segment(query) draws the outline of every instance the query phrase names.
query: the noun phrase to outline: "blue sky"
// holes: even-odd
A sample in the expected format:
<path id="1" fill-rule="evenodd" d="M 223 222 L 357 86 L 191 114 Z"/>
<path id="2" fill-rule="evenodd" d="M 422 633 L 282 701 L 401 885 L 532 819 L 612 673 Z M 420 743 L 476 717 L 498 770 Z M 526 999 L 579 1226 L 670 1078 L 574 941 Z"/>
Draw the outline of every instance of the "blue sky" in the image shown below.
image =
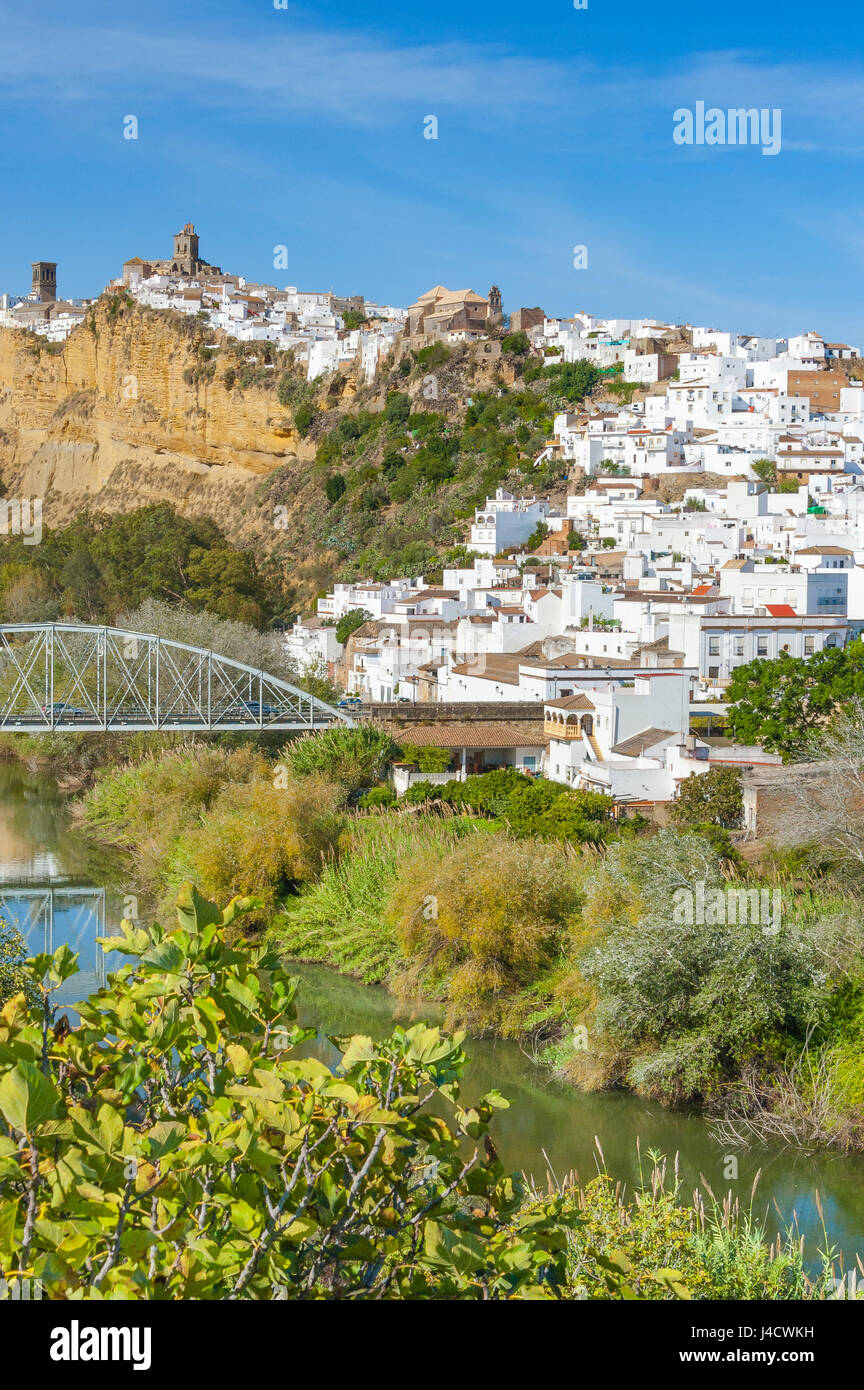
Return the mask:
<path id="1" fill-rule="evenodd" d="M 585 11 L 564 0 L 349 4 L 341 0 L 276 9 L 272 0 L 148 0 L 147 6 L 49 0 L 25 6 L 0 0 L 0 291 L 27 292 L 31 259 L 57 259 L 61 294 L 95 294 L 130 255 L 168 256 L 173 232 L 190 219 L 200 230 L 202 255 L 226 269 L 256 278 L 405 304 L 436 282 L 486 292 L 493 281 L 502 287 L 506 309 L 537 304 L 553 314 L 650 315 L 782 336 L 810 328 L 857 344 L 864 340 L 859 288 L 864 272 L 864 21 L 861 0 L 839 0 L 824 8 L 796 0 L 726 0 L 712 7 L 672 0 L 589 0 Z M 773 158 L 752 147 L 679 147 L 672 140 L 673 112 L 702 100 L 709 106 L 782 108 L 782 151 Z M 273 271 L 274 246 L 288 246 L 288 270 Z M 572 268 L 575 245 L 588 247 L 588 269 Z M 427 115 L 438 116 L 438 140 L 422 138 Z M 127 115 L 138 117 L 139 139 L 122 138 Z"/>

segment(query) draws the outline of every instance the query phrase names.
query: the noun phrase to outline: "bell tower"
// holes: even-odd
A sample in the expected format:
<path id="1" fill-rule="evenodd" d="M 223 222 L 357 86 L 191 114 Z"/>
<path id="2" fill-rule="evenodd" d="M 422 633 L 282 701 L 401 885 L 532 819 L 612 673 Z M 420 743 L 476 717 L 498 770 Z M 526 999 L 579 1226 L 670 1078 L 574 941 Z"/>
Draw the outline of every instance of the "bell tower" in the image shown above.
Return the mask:
<path id="1" fill-rule="evenodd" d="M 490 289 L 488 298 L 489 308 L 489 320 L 493 323 L 501 323 L 503 318 L 501 291 L 497 285 L 493 285 Z"/>
<path id="2" fill-rule="evenodd" d="M 49 262 L 33 262 L 32 267 L 32 281 L 31 294 L 42 301 L 55 301 L 57 297 L 57 263 Z"/>
<path id="3" fill-rule="evenodd" d="M 195 231 L 194 226 L 191 222 L 185 224 L 182 230 L 174 235 L 174 248 L 173 259 L 179 269 L 190 273 L 197 268 L 199 261 L 199 238 Z"/>

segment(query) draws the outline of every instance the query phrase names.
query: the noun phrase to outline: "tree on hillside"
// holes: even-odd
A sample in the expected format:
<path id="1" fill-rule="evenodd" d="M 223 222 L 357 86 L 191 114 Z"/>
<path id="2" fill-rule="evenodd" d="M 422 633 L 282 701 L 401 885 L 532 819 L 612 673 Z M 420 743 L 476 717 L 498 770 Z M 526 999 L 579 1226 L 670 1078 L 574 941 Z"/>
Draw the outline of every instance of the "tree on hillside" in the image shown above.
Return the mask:
<path id="1" fill-rule="evenodd" d="M 530 350 L 530 341 L 525 331 L 519 331 L 514 333 L 505 335 L 502 341 L 502 352 L 509 353 L 520 356 L 525 356 Z"/>
<path id="2" fill-rule="evenodd" d="M 773 486 L 776 482 L 777 478 L 777 474 L 776 463 L 772 460 L 765 457 L 752 461 L 751 468 L 757 480 L 769 486 Z"/>
<path id="3" fill-rule="evenodd" d="M 332 505 L 336 503 L 344 494 L 346 490 L 346 483 L 344 477 L 339 474 L 329 474 L 325 481 L 325 492 L 328 502 Z"/>
<path id="4" fill-rule="evenodd" d="M 734 670 L 726 693 L 730 706 L 728 721 L 731 734 L 739 742 L 758 745 L 791 759 L 805 755 L 813 737 L 841 702 L 864 695 L 864 643 L 859 639 L 845 648 L 826 648 L 808 658 L 794 658 L 785 652 L 775 660 L 755 660 Z"/>
<path id="5" fill-rule="evenodd" d="M 306 435 L 315 417 L 316 413 L 313 406 L 306 403 L 302 403 L 294 409 L 294 422 L 298 433 L 301 437 Z"/>
<path id="6" fill-rule="evenodd" d="M 64 528 L 46 528 L 40 546 L 26 546 L 20 536 L 0 540 L 0 590 L 5 589 L 8 576 L 20 577 L 22 567 L 40 573 L 68 615 L 95 622 L 112 621 L 118 613 L 151 597 L 174 602 L 185 599 L 193 605 L 208 608 L 224 617 L 237 617 L 260 625 L 269 614 L 268 596 L 252 555 L 230 545 L 212 519 L 181 517 L 169 504 L 159 504 L 111 515 L 81 514 Z"/>
<path id="7" fill-rule="evenodd" d="M 407 423 L 411 410 L 411 399 L 407 392 L 391 392 L 388 396 L 384 411 L 384 418 L 389 423 L 403 425 Z"/>
<path id="8" fill-rule="evenodd" d="M 692 828 L 712 824 L 731 830 L 740 826 L 743 813 L 741 774 L 736 767 L 715 766 L 703 774 L 692 774 L 680 783 L 677 799 L 672 803 L 671 814 L 674 823 L 684 828 Z"/>
<path id="9" fill-rule="evenodd" d="M 366 622 L 371 620 L 372 616 L 368 611 L 362 608 L 356 608 L 348 611 L 337 621 L 335 633 L 336 639 L 340 644 L 345 645 L 352 633 Z"/>
<path id="10" fill-rule="evenodd" d="M 571 363 L 562 363 L 557 369 L 557 384 L 563 394 L 576 403 L 591 393 L 600 379 L 600 372 L 588 361 L 584 359 Z"/>

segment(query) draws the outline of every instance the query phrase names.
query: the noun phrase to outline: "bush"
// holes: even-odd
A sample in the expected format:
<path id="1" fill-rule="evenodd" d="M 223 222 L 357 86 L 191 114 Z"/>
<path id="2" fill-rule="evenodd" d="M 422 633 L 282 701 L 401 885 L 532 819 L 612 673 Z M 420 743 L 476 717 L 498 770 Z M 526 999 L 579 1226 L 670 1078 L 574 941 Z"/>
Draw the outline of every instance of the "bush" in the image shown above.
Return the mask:
<path id="1" fill-rule="evenodd" d="M 575 1206 L 556 1196 L 530 1197 L 518 1177 L 506 1176 L 493 1150 L 479 1153 L 492 1115 L 508 1105 L 496 1092 L 464 1110 L 457 1104 L 464 1057 L 458 1042 L 421 1023 L 379 1045 L 358 1037 L 346 1044 L 338 1076 L 296 1050 L 307 1034 L 295 1026 L 294 986 L 271 953 L 235 950 L 225 936 L 246 904 L 234 900 L 223 913 L 186 885 L 179 896 L 176 930 L 136 930 L 128 921 L 108 943 L 131 960 L 103 991 L 78 1005 L 79 1026 L 57 1028 L 49 989 L 72 977 L 78 967 L 68 947 L 36 959 L 31 974 L 41 1005 L 28 1008 L 21 998 L 0 1017 L 0 1196 L 5 1240 L 15 1254 L 13 1278 L 41 1278 L 55 1299 L 270 1299 L 280 1287 L 291 1300 L 560 1298 L 566 1295 L 567 1231 L 576 1221 Z"/>
<path id="2" fill-rule="evenodd" d="M 397 800 L 395 792 L 391 786 L 383 785 L 371 789 L 359 798 L 358 805 L 361 809 L 370 809 L 385 808 L 393 806 Z"/>
<path id="3" fill-rule="evenodd" d="M 343 476 L 336 474 L 329 474 L 325 481 L 325 492 L 328 502 L 332 505 L 336 503 L 344 494 L 346 489 L 346 482 Z"/>
<path id="4" fill-rule="evenodd" d="M 338 811 L 344 800 L 343 788 L 320 777 L 310 776 L 278 786 L 262 781 L 224 788 L 198 823 L 186 831 L 167 858 L 165 880 L 174 893 L 185 880 L 193 877 L 205 892 L 225 901 L 232 896 L 254 897 L 259 904 L 248 920 L 259 925 L 269 920 L 277 901 L 320 874 L 327 856 L 335 850 L 342 823 Z"/>
<path id="5" fill-rule="evenodd" d="M 585 918 L 603 923 L 604 935 L 578 962 L 583 975 L 598 991 L 596 1025 L 625 1056 L 624 1070 L 628 1083 L 641 1093 L 669 1100 L 687 1100 L 712 1094 L 724 1078 L 734 1077 L 751 1057 L 781 1052 L 794 1038 L 801 1038 L 824 1017 L 827 1003 L 823 953 L 813 935 L 789 923 L 753 922 L 748 910 L 734 913 L 747 920 L 733 922 L 726 909 L 728 881 L 712 848 L 695 835 L 666 830 L 651 839 L 613 846 L 591 886 Z M 692 908 L 688 914 L 679 911 L 681 889 L 687 891 Z M 720 894 L 720 911 L 704 908 Z"/>
<path id="6" fill-rule="evenodd" d="M 150 755 L 137 762 L 97 772 L 95 782 L 75 808 L 84 828 L 100 840 L 134 852 L 139 871 L 147 884 L 158 881 L 170 846 L 182 834 L 188 831 L 210 807 L 224 786 L 231 784 L 236 787 L 267 775 L 268 765 L 251 745 L 232 751 L 216 746 L 187 745 L 175 750 Z"/>
<path id="7" fill-rule="evenodd" d="M 409 788 L 403 799 L 409 804 L 438 802 L 505 820 L 513 834 L 574 841 L 581 843 L 602 843 L 614 829 L 612 799 L 600 793 L 572 790 L 557 783 L 529 778 L 511 767 L 468 777 L 464 782 L 454 779 L 442 785 L 419 782 Z"/>
<path id="8" fill-rule="evenodd" d="M 388 762 L 398 755 L 400 750 L 386 731 L 370 724 L 357 727 L 334 727 L 318 733 L 307 733 L 286 748 L 283 755 L 291 770 L 298 776 L 305 777 L 321 775 L 339 784 L 346 793 L 370 787 L 380 781 L 382 771 Z"/>
<path id="9" fill-rule="evenodd" d="M 285 956 L 329 964 L 368 983 L 390 981 L 402 955 L 398 933 L 385 916 L 387 898 L 404 867 L 436 845 L 443 850 L 462 835 L 470 834 L 476 839 L 474 827 L 465 821 L 374 814 L 355 820 L 340 840 L 338 855 L 328 862 L 318 882 L 310 885 L 297 897 L 286 901 L 272 928 L 272 938 Z"/>
<path id="10" fill-rule="evenodd" d="M 568 850 L 499 834 L 478 839 L 472 836 L 451 847 L 433 845 L 402 866 L 387 903 L 384 919 L 397 931 L 407 960 L 406 970 L 395 981 L 396 992 L 447 998 L 449 1019 L 476 1030 L 491 1027 L 505 1035 L 519 1032 L 526 1009 L 534 1009 L 537 981 L 560 956 L 563 941 L 580 904 L 581 892 L 575 859 Z"/>
<path id="11" fill-rule="evenodd" d="M 767 1240 L 764 1217 L 755 1214 L 755 1188 L 748 1203 L 716 1199 L 703 1179 L 696 1203 L 685 1205 L 683 1183 L 676 1165 L 653 1153 L 650 1169 L 631 1196 L 605 1169 L 577 1193 L 583 1223 L 570 1238 L 571 1260 L 570 1281 L 583 1287 L 586 1297 L 600 1296 L 598 1256 L 624 1260 L 631 1267 L 630 1278 L 661 1266 L 673 1269 L 694 1300 L 781 1300 L 830 1297 L 835 1287 L 828 1260 L 823 1258 L 823 1271 L 809 1279 L 800 1242 L 792 1230 L 775 1242 Z M 644 1297 L 662 1299 L 669 1294 L 659 1283 L 642 1284 Z"/>
<path id="12" fill-rule="evenodd" d="M 452 750 L 436 746 L 423 745 L 423 746 L 410 746 L 406 750 L 406 755 L 421 773 L 442 773 L 449 769 L 453 760 Z"/>

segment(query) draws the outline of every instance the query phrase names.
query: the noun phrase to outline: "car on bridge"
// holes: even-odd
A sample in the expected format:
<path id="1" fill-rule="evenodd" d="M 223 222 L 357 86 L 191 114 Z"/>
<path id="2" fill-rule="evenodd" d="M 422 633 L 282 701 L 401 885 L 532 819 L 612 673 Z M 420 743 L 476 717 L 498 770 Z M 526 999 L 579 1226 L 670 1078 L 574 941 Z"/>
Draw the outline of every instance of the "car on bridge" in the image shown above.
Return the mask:
<path id="1" fill-rule="evenodd" d="M 279 718 L 284 712 L 281 707 L 267 703 L 251 700 L 243 701 L 227 710 L 224 717 L 234 719 L 252 718 L 256 719 L 263 718 Z"/>
<path id="2" fill-rule="evenodd" d="M 53 721 L 62 720 L 74 720 L 95 719 L 99 717 L 92 712 L 65 701 L 59 701 L 41 707 L 44 714 L 50 715 Z"/>

